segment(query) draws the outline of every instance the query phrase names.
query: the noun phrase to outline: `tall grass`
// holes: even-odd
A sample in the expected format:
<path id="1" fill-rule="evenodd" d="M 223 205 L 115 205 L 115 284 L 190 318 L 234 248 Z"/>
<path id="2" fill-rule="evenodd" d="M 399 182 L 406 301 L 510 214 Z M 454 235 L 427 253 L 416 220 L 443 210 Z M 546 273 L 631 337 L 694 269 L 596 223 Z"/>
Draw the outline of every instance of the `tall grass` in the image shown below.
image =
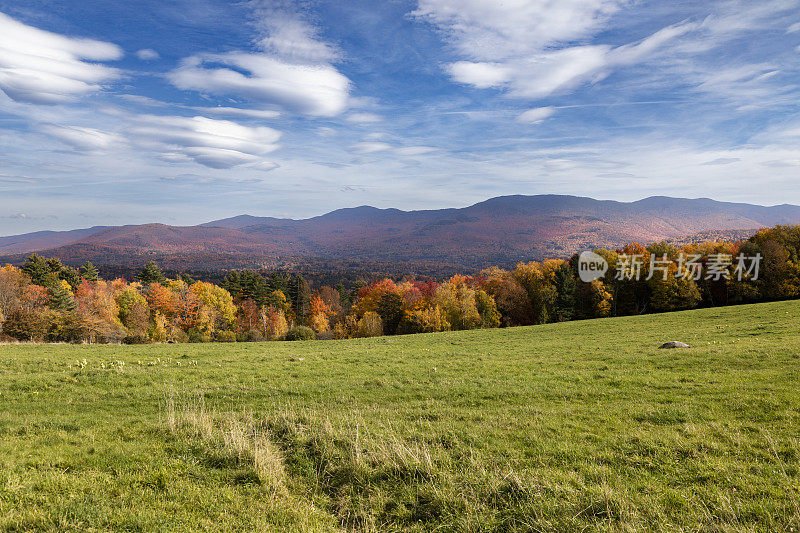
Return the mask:
<path id="1" fill-rule="evenodd" d="M 277 497 L 286 495 L 284 462 L 281 452 L 272 441 L 267 431 L 255 421 L 251 414 L 247 413 L 240 415 L 229 413 L 219 416 L 207 409 L 205 399 L 201 393 L 184 399 L 177 407 L 174 395 L 167 398 L 165 409 L 165 421 L 167 429 L 174 435 L 181 434 L 201 440 L 204 444 L 235 464 L 250 468 L 271 496 Z"/>

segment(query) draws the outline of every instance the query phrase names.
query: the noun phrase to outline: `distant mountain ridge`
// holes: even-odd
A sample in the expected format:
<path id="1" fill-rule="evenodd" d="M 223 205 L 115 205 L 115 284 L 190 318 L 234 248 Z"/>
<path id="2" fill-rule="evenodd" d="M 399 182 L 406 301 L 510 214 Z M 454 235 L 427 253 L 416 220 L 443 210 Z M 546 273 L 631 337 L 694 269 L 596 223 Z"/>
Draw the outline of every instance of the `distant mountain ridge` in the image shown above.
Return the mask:
<path id="1" fill-rule="evenodd" d="M 703 232 L 748 231 L 779 224 L 800 224 L 800 206 L 782 205 L 769 207 L 739 203 L 720 202 L 709 199 L 687 199 L 657 196 L 633 202 L 603 201 L 582 197 L 555 195 L 524 196 L 518 195 L 493 198 L 464 208 L 410 211 L 365 206 L 341 209 L 316 217 L 300 220 L 242 215 L 194 226 L 182 227 L 159 224 L 91 228 L 66 232 L 44 232 L 0 239 L 0 254 L 21 254 L 36 251 L 74 262 L 87 259 L 100 264 L 110 264 L 147 257 L 182 257 L 185 264 L 192 255 L 198 262 L 211 261 L 217 268 L 252 256 L 263 263 L 269 259 L 314 258 L 335 261 L 368 261 L 422 263 L 443 263 L 474 268 L 549 257 L 566 257 L 577 251 L 600 246 L 615 247 L 631 242 L 673 241 Z"/>
<path id="2" fill-rule="evenodd" d="M 91 228 L 63 231 L 42 231 L 20 235 L 4 237 L 0 237 L 0 254 L 24 253 L 66 245 L 99 232 L 107 228 L 104 226 L 96 226 Z"/>

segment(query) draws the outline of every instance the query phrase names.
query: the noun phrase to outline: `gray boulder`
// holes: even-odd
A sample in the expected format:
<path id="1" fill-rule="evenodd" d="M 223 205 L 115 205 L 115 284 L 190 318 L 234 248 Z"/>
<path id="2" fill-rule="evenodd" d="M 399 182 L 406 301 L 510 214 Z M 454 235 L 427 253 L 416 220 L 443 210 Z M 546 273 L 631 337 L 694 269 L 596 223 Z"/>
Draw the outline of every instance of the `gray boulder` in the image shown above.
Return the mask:
<path id="1" fill-rule="evenodd" d="M 679 341 L 671 341 L 666 343 L 665 343 L 658 348 L 663 349 L 670 349 L 679 348 L 683 349 L 691 347 L 689 345 Z"/>

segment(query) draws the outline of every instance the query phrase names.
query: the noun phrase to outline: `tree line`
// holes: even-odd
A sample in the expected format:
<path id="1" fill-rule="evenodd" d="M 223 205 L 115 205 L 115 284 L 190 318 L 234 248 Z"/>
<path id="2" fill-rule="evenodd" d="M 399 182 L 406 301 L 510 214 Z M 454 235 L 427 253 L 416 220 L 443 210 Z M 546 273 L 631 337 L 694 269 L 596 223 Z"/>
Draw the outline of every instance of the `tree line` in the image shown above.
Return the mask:
<path id="1" fill-rule="evenodd" d="M 312 289 L 302 276 L 276 272 L 267 275 L 247 270 L 230 272 L 219 285 L 195 280 L 185 275 L 168 280 L 155 262 L 145 266 L 131 283 L 123 279 L 103 280 L 90 262 L 77 269 L 34 254 L 19 268 L 9 265 L 0 268 L 0 338 L 19 341 L 113 343 L 245 341 L 347 338 L 528 325 L 571 320 L 650 313 L 800 297 L 800 226 L 779 226 L 762 230 L 748 240 L 733 243 L 717 241 L 676 246 L 663 242 L 645 246 L 634 243 L 616 250 L 600 249 L 593 251 L 609 265 L 604 275 L 588 283 L 580 280 L 577 254 L 570 259 L 520 263 L 513 270 L 490 267 L 475 275 L 457 275 L 440 282 L 383 278 L 349 292 L 342 285 Z M 713 257 L 760 257 L 760 272 L 734 277 L 735 264 L 712 265 Z M 632 257 L 638 258 L 641 276 L 620 276 L 621 267 Z M 697 257 L 698 276 L 685 275 L 683 257 Z M 714 269 L 716 276 L 703 274 Z"/>

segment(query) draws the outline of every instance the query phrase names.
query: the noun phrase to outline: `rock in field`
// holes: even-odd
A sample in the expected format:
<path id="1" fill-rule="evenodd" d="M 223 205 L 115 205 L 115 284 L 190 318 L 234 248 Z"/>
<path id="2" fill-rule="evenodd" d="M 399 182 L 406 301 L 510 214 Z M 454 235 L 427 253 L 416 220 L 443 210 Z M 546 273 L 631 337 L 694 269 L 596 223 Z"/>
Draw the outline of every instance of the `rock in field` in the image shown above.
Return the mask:
<path id="1" fill-rule="evenodd" d="M 666 349 L 683 348 L 681 349 L 689 348 L 689 345 L 679 341 L 672 341 L 665 343 L 658 348 L 662 349 Z"/>

